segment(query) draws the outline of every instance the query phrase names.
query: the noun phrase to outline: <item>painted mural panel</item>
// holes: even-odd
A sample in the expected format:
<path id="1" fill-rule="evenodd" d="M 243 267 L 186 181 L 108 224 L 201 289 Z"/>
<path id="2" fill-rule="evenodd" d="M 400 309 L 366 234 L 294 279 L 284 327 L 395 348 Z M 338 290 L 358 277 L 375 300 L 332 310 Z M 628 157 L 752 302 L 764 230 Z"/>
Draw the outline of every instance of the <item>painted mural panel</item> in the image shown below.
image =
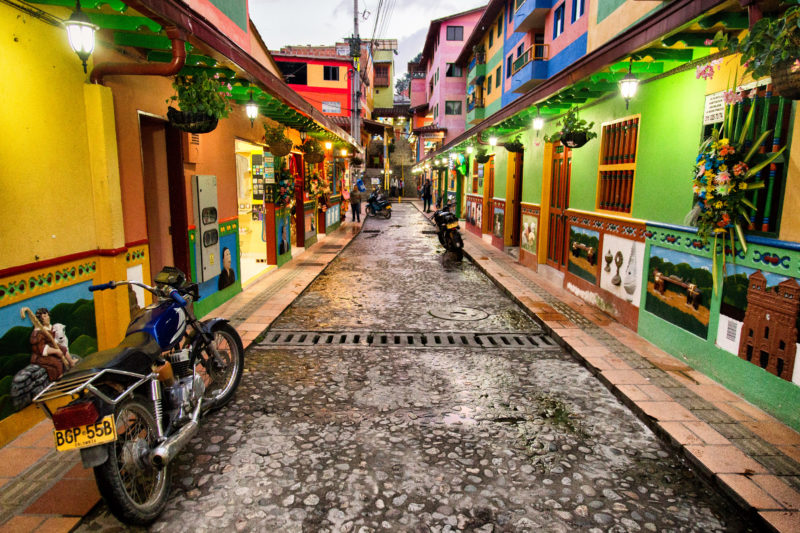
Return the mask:
<path id="1" fill-rule="evenodd" d="M 532 254 L 537 254 L 537 248 L 538 222 L 538 217 L 524 213 L 521 215 L 522 223 L 522 227 L 520 235 L 520 247 L 524 250 Z"/>
<path id="2" fill-rule="evenodd" d="M 304 213 L 304 221 L 305 235 L 306 241 L 312 238 L 316 237 L 317 230 L 316 227 L 315 215 L 315 211 L 313 208 Z"/>
<path id="3" fill-rule="evenodd" d="M 598 256 L 600 233 L 597 231 L 572 225 L 570 228 L 570 247 L 568 267 L 568 271 L 594 284 L 597 284 L 596 268 Z"/>
<path id="4" fill-rule="evenodd" d="M 644 257 L 644 243 L 639 242 L 609 234 L 604 234 L 603 243 L 604 252 L 602 256 L 602 264 L 600 286 L 616 296 L 638 307 L 640 303 Z"/>
<path id="5" fill-rule="evenodd" d="M 291 217 L 288 209 L 280 209 L 276 211 L 276 237 L 277 255 L 278 257 L 291 252 Z"/>
<path id="6" fill-rule="evenodd" d="M 800 289 L 796 279 L 735 264 L 728 264 L 723 286 L 719 325 L 716 342 L 719 347 L 782 378 L 800 385 L 800 370 L 795 363 L 798 346 L 798 313 Z"/>
<path id="7" fill-rule="evenodd" d="M 335 225 L 340 222 L 341 210 L 340 204 L 336 204 L 328 208 L 325 212 L 325 217 L 326 229 L 331 227 Z"/>
<path id="8" fill-rule="evenodd" d="M 64 366 L 72 364 L 73 360 L 97 351 L 97 335 L 94 302 L 88 287 L 92 282 L 88 281 L 25 300 L 17 305 L 10 305 L 0 309 L 0 391 L 0 420 L 29 405 L 31 397 L 53 379 L 59 378 Z M 46 335 L 34 330 L 35 320 L 51 333 L 55 346 Z M 28 308 L 31 312 L 21 315 L 22 308 Z"/>
<path id="9" fill-rule="evenodd" d="M 466 222 L 478 228 L 482 227 L 482 199 L 473 197 L 467 197 L 467 205 Z"/>
<path id="10" fill-rule="evenodd" d="M 493 231 L 493 236 L 499 239 L 503 239 L 504 235 L 504 207 L 500 207 L 494 206 Z"/>
<path id="11" fill-rule="evenodd" d="M 709 319 L 709 307 L 713 289 L 711 269 L 712 261 L 708 258 L 651 245 L 650 254 L 645 309 L 657 316 L 702 338 L 707 338 Z"/>

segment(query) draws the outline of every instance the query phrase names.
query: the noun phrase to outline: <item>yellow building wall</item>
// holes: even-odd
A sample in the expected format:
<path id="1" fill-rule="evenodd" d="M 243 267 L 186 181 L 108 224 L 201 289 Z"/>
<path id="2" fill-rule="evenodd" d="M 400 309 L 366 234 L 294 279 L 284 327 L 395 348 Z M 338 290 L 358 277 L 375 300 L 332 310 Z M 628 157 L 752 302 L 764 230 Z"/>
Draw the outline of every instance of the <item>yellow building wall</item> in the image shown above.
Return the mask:
<path id="1" fill-rule="evenodd" d="M 333 88 L 346 89 L 348 81 L 346 67 L 338 67 L 339 71 L 339 81 L 329 80 L 324 80 L 324 65 L 319 65 L 309 64 L 307 68 L 307 86 L 312 87 Z"/>
<path id="2" fill-rule="evenodd" d="M 664 2 L 660 1 L 638 0 L 626 0 L 610 15 L 605 18 L 599 23 L 597 23 L 598 6 L 599 2 L 588 2 L 589 28 L 587 34 L 587 54 L 593 51 L 611 40 L 624 30 L 657 8 L 663 7 Z"/>
<path id="3" fill-rule="evenodd" d="M 486 78 L 482 84 L 484 92 L 484 107 L 488 107 L 502 96 L 503 80 L 501 79 L 500 86 L 496 86 L 496 69 L 501 66 L 501 78 L 502 74 L 504 34 L 497 38 L 497 20 L 503 21 L 504 10 L 496 19 L 482 39 L 481 44 L 486 51 L 486 66 L 485 70 Z M 489 38 L 490 32 L 493 38 L 491 47 L 489 47 Z M 491 75 L 491 93 L 488 87 L 489 79 Z"/>

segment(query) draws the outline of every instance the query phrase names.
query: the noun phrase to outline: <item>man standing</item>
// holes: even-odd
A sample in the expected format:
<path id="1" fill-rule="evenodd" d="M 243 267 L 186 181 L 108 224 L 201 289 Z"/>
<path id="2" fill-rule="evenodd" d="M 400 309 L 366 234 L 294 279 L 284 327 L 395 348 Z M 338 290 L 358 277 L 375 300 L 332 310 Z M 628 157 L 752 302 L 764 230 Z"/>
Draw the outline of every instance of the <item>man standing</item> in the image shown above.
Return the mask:
<path id="1" fill-rule="evenodd" d="M 423 206 L 424 212 L 429 213 L 432 199 L 432 183 L 430 178 L 426 178 L 425 182 L 422 189 Z"/>
<path id="2" fill-rule="evenodd" d="M 360 222 L 361 202 L 361 193 L 356 184 L 352 190 L 350 194 L 350 203 L 352 211 L 352 221 L 356 221 Z"/>

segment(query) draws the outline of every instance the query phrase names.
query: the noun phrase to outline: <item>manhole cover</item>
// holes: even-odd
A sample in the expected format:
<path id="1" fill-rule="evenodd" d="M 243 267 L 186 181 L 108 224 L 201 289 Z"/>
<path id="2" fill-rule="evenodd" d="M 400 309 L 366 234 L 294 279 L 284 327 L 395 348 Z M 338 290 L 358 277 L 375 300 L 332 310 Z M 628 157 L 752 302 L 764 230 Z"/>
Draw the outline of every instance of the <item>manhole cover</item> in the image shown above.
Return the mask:
<path id="1" fill-rule="evenodd" d="M 432 316 L 443 319 L 457 321 L 466 321 L 481 320 L 489 317 L 488 313 L 478 309 L 463 307 L 452 307 L 454 308 L 432 310 L 428 312 Z"/>

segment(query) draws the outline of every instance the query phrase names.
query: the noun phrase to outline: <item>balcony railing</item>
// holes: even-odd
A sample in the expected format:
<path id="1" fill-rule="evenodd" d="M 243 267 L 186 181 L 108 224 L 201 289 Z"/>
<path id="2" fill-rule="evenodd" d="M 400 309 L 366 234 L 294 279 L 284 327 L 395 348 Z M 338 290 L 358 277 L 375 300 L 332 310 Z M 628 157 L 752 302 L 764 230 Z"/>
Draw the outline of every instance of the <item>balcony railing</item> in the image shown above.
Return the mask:
<path id="1" fill-rule="evenodd" d="M 516 74 L 517 72 L 531 61 L 542 60 L 547 60 L 549 55 L 549 45 L 545 44 L 534 44 L 523 52 L 521 56 L 514 61 L 512 70 L 512 74 Z"/>
<path id="2" fill-rule="evenodd" d="M 390 84 L 388 75 L 386 76 L 375 76 L 374 81 L 374 85 L 377 87 L 388 87 Z"/>
<path id="3" fill-rule="evenodd" d="M 472 111 L 477 108 L 484 108 L 484 101 L 482 96 L 477 96 L 473 94 L 468 96 L 467 101 L 467 110 L 468 112 Z"/>

